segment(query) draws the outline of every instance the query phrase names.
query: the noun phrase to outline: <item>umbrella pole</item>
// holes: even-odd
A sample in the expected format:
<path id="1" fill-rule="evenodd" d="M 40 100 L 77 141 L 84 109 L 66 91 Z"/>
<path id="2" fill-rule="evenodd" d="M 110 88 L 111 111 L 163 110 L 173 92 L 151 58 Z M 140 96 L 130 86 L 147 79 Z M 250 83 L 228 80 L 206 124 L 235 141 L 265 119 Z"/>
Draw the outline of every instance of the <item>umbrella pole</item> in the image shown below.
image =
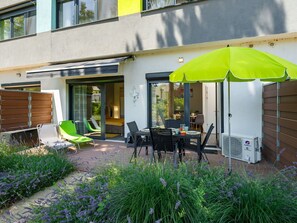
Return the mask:
<path id="1" fill-rule="evenodd" d="M 230 78 L 228 75 L 228 145 L 229 149 L 228 164 L 228 172 L 230 175 L 232 171 L 231 156 L 231 120 L 232 114 L 230 112 L 231 108 L 230 110 Z"/>

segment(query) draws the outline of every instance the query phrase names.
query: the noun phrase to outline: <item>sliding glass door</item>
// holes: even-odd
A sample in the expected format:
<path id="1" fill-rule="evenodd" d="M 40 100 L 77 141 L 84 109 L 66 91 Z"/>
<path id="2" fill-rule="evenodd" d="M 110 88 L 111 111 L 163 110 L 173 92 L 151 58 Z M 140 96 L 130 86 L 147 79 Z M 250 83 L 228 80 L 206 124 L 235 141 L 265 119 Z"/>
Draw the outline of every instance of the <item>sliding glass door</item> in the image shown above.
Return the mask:
<path id="1" fill-rule="evenodd" d="M 76 123 L 77 129 L 79 134 L 89 135 L 96 138 L 103 139 L 105 138 L 105 129 L 104 125 L 105 115 L 105 97 L 102 96 L 105 94 L 105 89 L 104 85 L 72 85 L 72 118 Z"/>
<path id="2" fill-rule="evenodd" d="M 125 124 L 124 115 L 124 81 L 122 76 L 115 76 L 111 77 L 91 78 L 68 80 L 70 97 L 69 118 L 75 122 L 79 133 L 97 139 L 110 139 L 120 141 L 124 141 L 124 122 Z"/>

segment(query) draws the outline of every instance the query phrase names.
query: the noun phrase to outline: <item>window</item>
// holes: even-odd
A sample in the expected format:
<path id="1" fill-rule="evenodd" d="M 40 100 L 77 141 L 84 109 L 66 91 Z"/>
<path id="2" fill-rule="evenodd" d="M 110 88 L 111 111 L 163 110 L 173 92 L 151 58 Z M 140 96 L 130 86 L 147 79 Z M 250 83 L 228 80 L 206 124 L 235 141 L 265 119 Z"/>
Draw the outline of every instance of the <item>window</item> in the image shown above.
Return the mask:
<path id="1" fill-rule="evenodd" d="M 58 19 L 58 25 L 57 23 L 58 28 L 67 27 L 72 26 L 78 24 L 82 24 L 105 19 L 112 18 L 117 16 L 117 0 L 58 0 L 58 4 L 57 7 L 58 11 L 57 15 Z"/>
<path id="2" fill-rule="evenodd" d="M 160 8 L 173 5 L 180 4 L 185 2 L 189 2 L 194 1 L 196 0 L 145 0 L 144 5 L 144 10 L 151 10 Z"/>
<path id="3" fill-rule="evenodd" d="M 36 11 L 35 7 L 31 7 L 19 10 L 10 12 L 2 15 L 0 15 L 0 40 L 5 40 L 7 39 L 19 37 L 36 33 Z"/>
<path id="4" fill-rule="evenodd" d="M 12 90 L 29 91 L 40 92 L 41 90 L 41 85 L 40 81 L 35 81 L 37 82 L 21 82 L 13 83 L 1 84 L 1 87 L 5 89 L 6 90 Z"/>

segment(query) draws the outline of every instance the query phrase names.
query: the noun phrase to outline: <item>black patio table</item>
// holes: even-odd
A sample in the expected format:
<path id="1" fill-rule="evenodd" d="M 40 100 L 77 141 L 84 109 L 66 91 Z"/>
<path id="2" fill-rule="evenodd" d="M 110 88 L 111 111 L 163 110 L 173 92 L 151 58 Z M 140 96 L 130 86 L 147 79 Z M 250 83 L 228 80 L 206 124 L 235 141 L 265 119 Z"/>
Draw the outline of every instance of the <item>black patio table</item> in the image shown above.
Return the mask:
<path id="1" fill-rule="evenodd" d="M 188 131 L 192 133 L 190 134 L 191 133 L 181 134 L 182 133 L 177 134 L 173 134 L 173 139 L 177 141 L 175 142 L 178 142 L 178 145 L 181 146 L 185 141 L 193 139 L 196 139 L 196 144 L 197 142 L 196 149 L 198 161 L 199 162 L 200 162 L 202 158 L 201 145 L 201 132 L 197 131 Z M 135 132 L 136 139 L 138 137 L 136 136 L 142 137 L 146 137 L 147 139 L 147 141 L 150 137 L 150 132 L 148 129 L 145 129 Z M 137 150 L 138 144 L 136 141 L 134 144 L 134 158 L 137 158 Z M 188 148 L 186 147 L 185 147 L 186 150 Z M 179 149 L 183 149 L 183 148 L 179 148 Z"/>

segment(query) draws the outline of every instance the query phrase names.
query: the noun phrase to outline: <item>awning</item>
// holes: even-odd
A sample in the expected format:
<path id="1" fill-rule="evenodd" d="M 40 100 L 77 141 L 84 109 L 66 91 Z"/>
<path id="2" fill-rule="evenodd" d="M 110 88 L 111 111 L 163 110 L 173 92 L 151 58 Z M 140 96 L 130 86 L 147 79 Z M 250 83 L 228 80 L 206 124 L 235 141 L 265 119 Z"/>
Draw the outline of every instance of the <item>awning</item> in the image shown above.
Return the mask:
<path id="1" fill-rule="evenodd" d="M 81 76 L 99 74 L 118 74 L 118 67 L 121 62 L 132 57 L 127 55 L 126 57 L 122 57 L 109 59 L 97 60 L 80 62 L 63 64 L 53 65 L 43 67 L 35 70 L 27 71 L 27 78 L 48 77 L 56 77 L 77 76 Z"/>

